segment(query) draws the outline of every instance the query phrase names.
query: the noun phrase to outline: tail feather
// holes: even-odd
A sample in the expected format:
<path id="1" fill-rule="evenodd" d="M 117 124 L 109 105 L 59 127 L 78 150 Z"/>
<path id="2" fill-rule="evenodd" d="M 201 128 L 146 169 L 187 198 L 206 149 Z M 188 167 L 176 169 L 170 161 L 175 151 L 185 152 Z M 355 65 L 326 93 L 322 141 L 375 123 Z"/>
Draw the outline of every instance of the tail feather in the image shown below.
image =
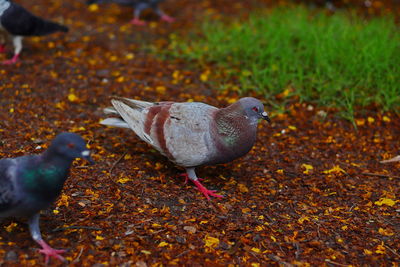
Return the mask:
<path id="1" fill-rule="evenodd" d="M 112 114 L 114 115 L 118 115 L 119 113 L 114 109 L 116 108 L 110 107 L 106 107 L 108 108 L 104 108 L 103 111 L 106 115 Z"/>
<path id="2" fill-rule="evenodd" d="M 37 18 L 35 27 L 34 28 L 34 33 L 33 31 L 32 35 L 37 35 L 37 36 L 50 34 L 56 32 L 67 32 L 69 31 L 68 27 L 65 26 L 57 23 L 55 22 L 44 20 L 40 18 Z"/>
<path id="3" fill-rule="evenodd" d="M 143 112 L 144 108 L 154 105 L 153 103 L 142 101 L 124 98 L 116 97 L 111 101 L 115 109 L 129 127 L 131 129 L 143 140 L 153 145 L 153 141 L 149 135 L 144 132 L 145 116 L 146 116 Z"/>
<path id="4" fill-rule="evenodd" d="M 119 118 L 108 118 L 101 121 L 100 124 L 110 126 L 124 128 L 130 128 L 128 124 L 126 122 Z"/>
<path id="5" fill-rule="evenodd" d="M 113 100 L 111 101 L 115 107 L 114 103 L 121 102 L 130 107 L 133 109 L 137 109 L 142 110 L 145 108 L 147 108 L 154 105 L 154 103 L 143 101 L 126 98 L 120 97 L 113 97 Z"/>

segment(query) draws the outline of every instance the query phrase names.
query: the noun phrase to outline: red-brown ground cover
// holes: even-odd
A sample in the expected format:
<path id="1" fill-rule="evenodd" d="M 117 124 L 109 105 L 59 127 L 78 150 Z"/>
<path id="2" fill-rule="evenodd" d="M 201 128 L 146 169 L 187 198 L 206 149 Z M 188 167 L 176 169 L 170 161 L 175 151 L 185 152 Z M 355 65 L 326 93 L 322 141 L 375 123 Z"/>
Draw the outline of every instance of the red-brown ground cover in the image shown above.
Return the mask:
<path id="1" fill-rule="evenodd" d="M 167 12 L 178 19 L 171 25 L 161 23 L 150 12 L 146 17 L 151 24 L 143 28 L 128 25 L 132 11 L 115 5 L 105 5 L 91 11 L 79 1 L 18 1 L 31 10 L 48 18 L 63 18 L 70 27 L 70 34 L 27 39 L 20 64 L 0 67 L 0 157 L 12 157 L 43 151 L 57 132 L 76 131 L 88 140 L 97 164 L 93 166 L 77 161 L 59 201 L 42 215 L 41 228 L 44 237 L 53 247 L 70 249 L 65 255 L 72 266 L 159 266 L 163 265 L 220 266 L 231 264 L 243 266 L 261 266 L 279 264 L 343 266 L 372 265 L 398 266 L 400 259 L 400 164 L 383 165 L 378 162 L 399 153 L 399 116 L 393 113 L 381 114 L 374 108 L 356 115 L 357 130 L 350 122 L 342 120 L 329 110 L 317 108 L 307 104 L 288 104 L 286 114 L 272 114 L 272 125 L 261 123 L 257 143 L 248 155 L 229 164 L 198 168 L 198 176 L 207 178 L 203 183 L 210 189 L 215 189 L 226 197 L 209 201 L 190 184 L 185 185 L 180 170 L 128 130 L 108 128 L 99 124 L 103 108 L 109 105 L 110 96 L 115 95 L 148 100 L 201 101 L 222 107 L 240 97 L 233 91 L 215 91 L 199 78 L 203 71 L 178 60 L 160 60 L 148 51 L 153 47 L 167 47 L 169 33 L 188 32 L 207 14 L 218 16 L 232 16 L 254 7 L 264 7 L 268 3 L 247 2 L 247 7 L 240 1 L 185 1 L 171 0 L 165 5 Z M 8 219 L 2 222 L 0 241 L 0 262 L 10 266 L 44 264 L 24 222 Z M 52 265 L 62 265 L 53 259 Z"/>

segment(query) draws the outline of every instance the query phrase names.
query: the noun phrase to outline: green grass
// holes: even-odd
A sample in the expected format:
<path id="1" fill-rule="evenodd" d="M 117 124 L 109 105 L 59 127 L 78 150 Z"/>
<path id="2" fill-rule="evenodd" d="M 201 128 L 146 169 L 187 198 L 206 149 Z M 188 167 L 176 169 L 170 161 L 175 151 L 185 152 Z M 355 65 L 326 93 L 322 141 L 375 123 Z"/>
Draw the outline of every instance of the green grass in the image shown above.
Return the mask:
<path id="1" fill-rule="evenodd" d="M 322 106 L 337 107 L 351 120 L 354 109 L 372 104 L 376 104 L 384 110 L 396 110 L 400 105 L 400 33 L 392 18 L 377 18 L 365 20 L 352 14 L 338 13 L 329 17 L 323 13 L 313 14 L 304 8 L 289 8 L 287 9 L 275 9 L 269 13 L 254 15 L 244 22 L 235 21 L 229 24 L 209 20 L 203 25 L 201 37 L 188 38 L 175 43 L 180 55 L 201 62 L 213 63 L 220 70 L 228 71 L 230 78 L 236 78 L 240 83 L 242 93 L 253 90 L 269 98 L 291 87 L 291 95 L 298 95 L 301 101 L 313 102 Z"/>

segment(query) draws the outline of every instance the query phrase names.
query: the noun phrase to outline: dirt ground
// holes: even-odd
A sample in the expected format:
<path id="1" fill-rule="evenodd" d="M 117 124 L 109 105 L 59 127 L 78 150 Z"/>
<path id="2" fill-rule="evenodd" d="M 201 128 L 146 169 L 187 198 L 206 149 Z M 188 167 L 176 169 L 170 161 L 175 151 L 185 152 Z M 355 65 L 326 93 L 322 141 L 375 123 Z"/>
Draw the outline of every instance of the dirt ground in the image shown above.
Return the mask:
<path id="1" fill-rule="evenodd" d="M 97 165 L 89 166 L 84 161 L 76 161 L 58 202 L 41 214 L 41 229 L 44 237 L 53 247 L 69 249 L 65 254 L 71 266 L 226 266 L 230 264 L 241 266 L 294 265 L 357 266 L 366 265 L 397 266 L 400 259 L 400 164 L 380 164 L 380 160 L 397 155 L 400 148 L 399 137 L 400 117 L 393 113 L 380 113 L 376 107 L 356 114 L 356 128 L 332 111 L 293 101 L 284 114 L 272 113 L 272 124 L 260 123 L 257 143 L 249 154 L 229 164 L 199 167 L 198 176 L 206 178 L 203 185 L 224 195 L 222 199 L 207 200 L 191 183 L 185 185 L 181 170 L 136 137 L 132 131 L 105 127 L 98 123 L 103 117 L 101 109 L 110 104 L 110 95 L 147 100 L 199 101 L 222 107 L 240 97 L 233 91 L 214 91 L 200 76 L 205 70 L 182 60 L 163 59 L 150 52 L 168 46 L 170 34 L 184 35 L 194 31 L 204 16 L 233 17 L 253 9 L 271 7 L 268 1 L 217 0 L 213 1 L 169 0 L 164 5 L 166 12 L 177 19 L 171 24 L 161 22 L 150 11 L 143 16 L 150 25 L 143 27 L 129 25 L 133 10 L 115 5 L 104 5 L 90 9 L 81 1 L 20 0 L 22 4 L 36 14 L 64 23 L 70 27 L 70 33 L 26 39 L 20 64 L 0 67 L 0 157 L 12 157 L 43 151 L 58 132 L 67 131 L 79 133 L 89 142 Z M 2 222 L 0 240 L 0 263 L 5 266 L 28 266 L 44 264 L 43 258 L 37 251 L 38 247 L 30 237 L 26 224 L 22 221 L 8 219 Z M 52 259 L 51 266 L 64 265 Z M 7 58 L 11 55 L 12 47 L 9 43 Z"/>

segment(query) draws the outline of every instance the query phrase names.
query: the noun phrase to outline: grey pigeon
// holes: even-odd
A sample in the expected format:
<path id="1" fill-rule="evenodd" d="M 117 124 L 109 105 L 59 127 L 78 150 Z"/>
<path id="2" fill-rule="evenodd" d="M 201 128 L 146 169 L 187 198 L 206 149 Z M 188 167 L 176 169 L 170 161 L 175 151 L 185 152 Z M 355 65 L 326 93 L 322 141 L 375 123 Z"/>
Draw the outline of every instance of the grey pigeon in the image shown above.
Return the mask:
<path id="1" fill-rule="evenodd" d="M 93 4 L 111 3 L 115 3 L 126 6 L 130 6 L 134 8 L 134 17 L 131 21 L 132 24 L 141 26 L 146 24 L 145 23 L 145 22 L 140 20 L 140 15 L 142 11 L 149 8 L 154 10 L 155 11 L 157 15 L 159 15 L 161 19 L 167 22 L 173 22 L 174 20 L 173 18 L 165 14 L 159 7 L 159 3 L 164 2 L 164 0 L 88 0 L 87 3 L 88 5 Z"/>
<path id="2" fill-rule="evenodd" d="M 21 6 L 9 0 L 0 0 L 0 31 L 2 30 L 11 35 L 14 47 L 14 55 L 12 59 L 4 61 L 3 64 L 13 64 L 18 60 L 22 47 L 22 40 L 24 36 L 38 36 L 47 35 L 58 31 L 67 32 L 68 28 L 60 24 L 42 19 L 32 14 Z M 0 52 L 5 52 L 5 44 L 0 42 Z"/>
<path id="3" fill-rule="evenodd" d="M 39 155 L 35 155 L 23 156 L 15 158 L 5 158 L 0 160 L 0 217 L 21 217 L 28 218 L 29 229 L 32 237 L 42 248 L 39 253 L 44 253 L 46 264 L 50 257 L 55 257 L 61 260 L 65 260 L 60 254 L 66 251 L 51 248 L 42 238 L 39 226 L 39 221 L 40 211 L 50 206 L 58 197 L 69 174 L 69 170 L 74 159 L 77 158 L 83 158 L 93 163 L 85 142 L 80 136 L 74 133 L 60 133 L 53 141 L 49 148 L 43 153 Z"/>
<path id="4" fill-rule="evenodd" d="M 258 120 L 263 119 L 270 121 L 268 115 L 264 110 L 263 104 L 257 99 L 250 97 L 245 97 L 225 108 L 220 109 L 203 103 L 195 102 L 178 103 L 174 102 L 163 102 L 153 103 L 118 97 L 111 101 L 113 106 L 105 109 L 105 113 L 119 116 L 119 118 L 108 118 L 102 121 L 101 124 L 132 129 L 140 138 L 154 147 L 171 161 L 186 169 L 186 180 L 188 177 L 209 200 L 209 196 L 222 197 L 207 189 L 200 182 L 195 173 L 195 167 L 205 165 L 229 162 L 248 153 L 256 141 L 256 136 Z"/>
<path id="5" fill-rule="evenodd" d="M 390 159 L 381 161 L 380 163 L 389 163 L 396 162 L 400 161 L 400 155 L 397 156 Z"/>

